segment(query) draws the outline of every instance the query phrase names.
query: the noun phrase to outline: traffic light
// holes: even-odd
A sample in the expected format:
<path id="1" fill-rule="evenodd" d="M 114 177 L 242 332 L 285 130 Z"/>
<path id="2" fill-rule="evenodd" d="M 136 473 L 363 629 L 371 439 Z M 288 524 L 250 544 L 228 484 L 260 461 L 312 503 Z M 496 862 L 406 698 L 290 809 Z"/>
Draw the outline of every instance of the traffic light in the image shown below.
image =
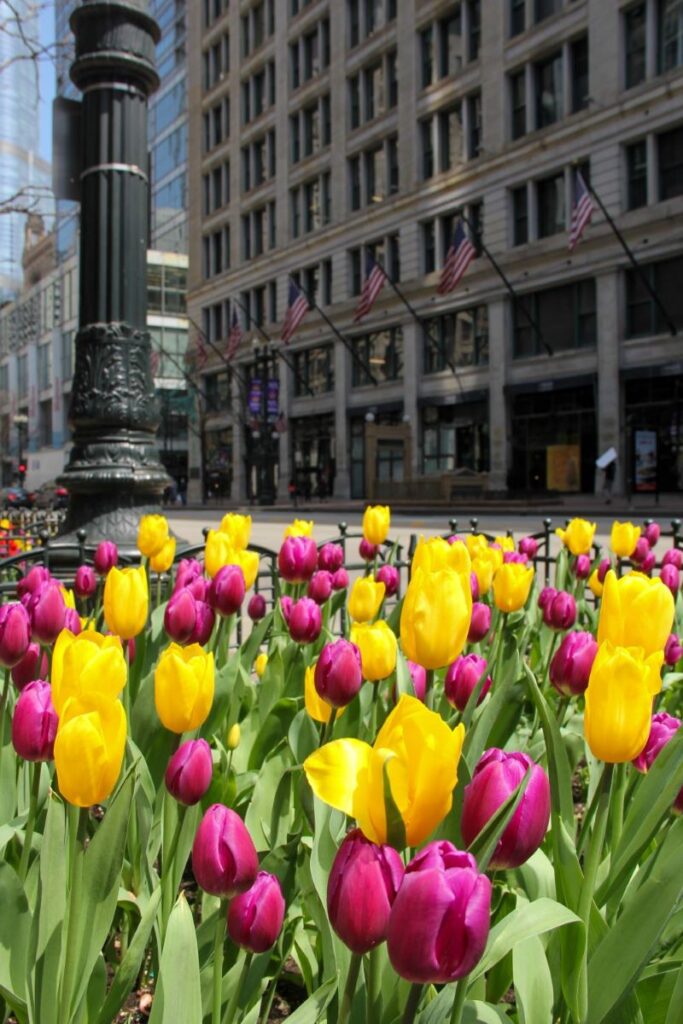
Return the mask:
<path id="1" fill-rule="evenodd" d="M 26 472 L 26 466 L 24 463 L 20 463 L 18 467 L 18 473 L 20 484 L 23 488 Z"/>

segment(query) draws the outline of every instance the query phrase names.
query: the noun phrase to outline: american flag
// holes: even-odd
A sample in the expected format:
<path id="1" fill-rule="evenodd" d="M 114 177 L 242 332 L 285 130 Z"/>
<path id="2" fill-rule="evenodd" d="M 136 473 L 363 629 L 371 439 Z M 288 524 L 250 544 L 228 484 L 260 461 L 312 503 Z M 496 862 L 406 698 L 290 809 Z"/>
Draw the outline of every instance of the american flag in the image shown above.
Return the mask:
<path id="1" fill-rule="evenodd" d="M 366 266 L 366 275 L 364 284 L 354 316 L 354 322 L 358 322 L 369 313 L 386 281 L 386 274 L 382 266 L 368 252 Z"/>
<path id="2" fill-rule="evenodd" d="M 290 281 L 288 306 L 281 334 L 282 340 L 285 344 L 289 344 L 293 336 L 309 310 L 308 300 L 304 294 L 293 281 Z"/>
<path id="3" fill-rule="evenodd" d="M 476 257 L 476 249 L 464 232 L 463 221 L 459 219 L 456 226 L 452 243 L 448 251 L 437 290 L 439 294 L 446 294 L 454 290 L 463 276 L 472 260 Z"/>
<path id="4" fill-rule="evenodd" d="M 590 221 L 595 208 L 589 191 L 581 173 L 577 170 L 575 174 L 574 191 L 575 195 L 572 213 L 569 243 L 569 252 L 573 251 L 578 244 L 586 227 Z"/>
<path id="5" fill-rule="evenodd" d="M 243 336 L 237 308 L 233 306 L 232 320 L 227 343 L 226 356 L 229 361 L 234 357 L 238 349 Z"/>
<path id="6" fill-rule="evenodd" d="M 150 356 L 150 365 L 151 373 L 153 377 L 157 377 L 159 373 L 161 358 L 160 353 L 157 349 L 152 349 Z"/>
<path id="7" fill-rule="evenodd" d="M 199 333 L 197 334 L 196 353 L 196 360 L 197 366 L 200 370 L 205 366 L 208 359 L 208 353 L 205 340 L 203 334 Z"/>

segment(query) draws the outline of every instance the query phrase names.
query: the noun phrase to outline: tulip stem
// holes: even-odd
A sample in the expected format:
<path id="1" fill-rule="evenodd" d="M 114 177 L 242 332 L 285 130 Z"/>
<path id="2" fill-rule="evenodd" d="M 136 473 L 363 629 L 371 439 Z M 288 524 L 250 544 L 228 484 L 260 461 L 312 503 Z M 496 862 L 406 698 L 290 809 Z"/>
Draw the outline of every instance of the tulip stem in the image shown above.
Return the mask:
<path id="1" fill-rule="evenodd" d="M 5 668 L 4 685 L 3 687 L 2 700 L 0 704 L 0 765 L 2 758 L 4 745 L 6 708 L 7 704 L 11 676 L 11 672 L 9 668 Z"/>
<path id="2" fill-rule="evenodd" d="M 366 1021 L 371 1022 L 381 1020 L 381 992 L 379 982 L 379 947 L 374 947 L 367 955 L 365 960 L 366 974 Z"/>
<path id="3" fill-rule="evenodd" d="M 425 703 L 426 707 L 432 710 L 433 708 L 434 697 L 433 693 L 435 674 L 435 669 L 426 669 Z"/>
<path id="4" fill-rule="evenodd" d="M 424 986 L 421 984 L 413 983 L 406 1003 L 402 1020 L 402 1024 L 413 1024 L 419 1005 L 422 995 Z"/>
<path id="5" fill-rule="evenodd" d="M 178 804 L 178 815 L 174 831 L 167 849 L 164 853 L 162 865 L 162 931 L 164 935 L 166 930 L 173 904 L 174 888 L 172 884 L 175 857 L 185 817 L 186 809 L 184 805 Z M 166 808 L 171 800 L 167 793 L 166 798 Z"/>
<path id="6" fill-rule="evenodd" d="M 253 956 L 252 952 L 246 952 L 244 960 L 238 980 L 233 992 L 224 1017 L 225 1024 L 233 1024 L 236 1020 L 236 1014 L 239 1007 L 239 1003 L 243 988 L 250 969 Z"/>
<path id="7" fill-rule="evenodd" d="M 82 867 L 80 856 L 82 851 L 81 838 L 86 832 L 88 810 L 68 803 L 67 807 L 68 823 L 69 858 L 68 870 L 69 874 L 68 893 L 64 929 L 66 955 L 59 999 L 60 1010 L 59 1019 L 65 1021 L 71 1021 L 70 1002 L 75 981 L 76 959 L 74 953 L 76 942 L 74 931 L 74 912 L 81 898 L 82 876 Z"/>
<path id="8" fill-rule="evenodd" d="M 338 1018 L 337 1024 L 346 1024 L 350 1016 L 352 1005 L 362 961 L 362 954 L 353 953 L 351 959 L 346 984 L 344 990 Z"/>
<path id="9" fill-rule="evenodd" d="M 321 740 L 321 746 L 328 742 L 331 737 L 338 712 L 336 707 L 332 707 L 330 717 L 327 723 L 325 724 Z"/>
<path id="10" fill-rule="evenodd" d="M 465 976 L 457 982 L 455 989 L 454 1001 L 450 1020 L 450 1024 L 461 1024 L 468 985 L 468 976 Z"/>
<path id="11" fill-rule="evenodd" d="M 42 762 L 38 761 L 32 764 L 32 783 L 30 796 L 29 809 L 25 831 L 24 842 L 19 867 L 19 878 L 23 883 L 26 877 L 35 823 L 41 776 Z"/>
<path id="12" fill-rule="evenodd" d="M 223 965 L 223 948 L 226 929 L 226 915 L 227 901 L 221 899 L 217 915 L 214 945 L 213 979 L 212 1024 L 221 1024 Z"/>
<path id="13" fill-rule="evenodd" d="M 613 855 L 617 847 L 622 833 L 625 796 L 627 783 L 626 764 L 620 763 L 615 766 L 612 784 L 612 792 L 610 798 L 610 810 L 609 837 L 610 847 Z"/>
<path id="14" fill-rule="evenodd" d="M 585 925 L 588 932 L 590 915 L 597 875 L 602 856 L 603 847 L 606 831 L 609 806 L 610 787 L 613 765 L 606 762 L 599 784 L 599 794 L 593 829 L 584 866 L 584 880 L 579 899 L 578 915 Z"/>
<path id="15" fill-rule="evenodd" d="M 559 631 L 554 631 L 549 645 L 547 657 L 544 666 L 541 676 L 541 686 L 544 686 L 548 675 L 550 665 L 557 641 L 560 637 Z"/>

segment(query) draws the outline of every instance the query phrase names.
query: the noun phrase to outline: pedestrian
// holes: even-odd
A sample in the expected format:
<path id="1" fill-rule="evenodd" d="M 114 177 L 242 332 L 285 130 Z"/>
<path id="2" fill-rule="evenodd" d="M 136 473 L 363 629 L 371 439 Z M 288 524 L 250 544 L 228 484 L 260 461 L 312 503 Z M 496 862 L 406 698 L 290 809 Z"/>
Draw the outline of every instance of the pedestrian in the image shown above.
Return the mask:
<path id="1" fill-rule="evenodd" d="M 296 508 L 298 503 L 297 500 L 297 487 L 295 479 L 291 478 L 289 482 L 288 489 L 289 495 L 294 507 Z"/>

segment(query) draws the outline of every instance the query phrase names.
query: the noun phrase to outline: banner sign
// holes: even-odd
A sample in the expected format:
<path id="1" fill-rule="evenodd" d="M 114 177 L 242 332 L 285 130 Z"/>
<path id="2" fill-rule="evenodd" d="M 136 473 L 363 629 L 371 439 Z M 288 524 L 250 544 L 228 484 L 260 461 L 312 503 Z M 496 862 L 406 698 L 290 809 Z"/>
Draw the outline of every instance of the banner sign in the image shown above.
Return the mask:
<path id="1" fill-rule="evenodd" d="M 634 483 L 636 491 L 655 492 L 657 485 L 657 432 L 648 430 L 636 430 L 634 435 L 635 463 Z"/>

